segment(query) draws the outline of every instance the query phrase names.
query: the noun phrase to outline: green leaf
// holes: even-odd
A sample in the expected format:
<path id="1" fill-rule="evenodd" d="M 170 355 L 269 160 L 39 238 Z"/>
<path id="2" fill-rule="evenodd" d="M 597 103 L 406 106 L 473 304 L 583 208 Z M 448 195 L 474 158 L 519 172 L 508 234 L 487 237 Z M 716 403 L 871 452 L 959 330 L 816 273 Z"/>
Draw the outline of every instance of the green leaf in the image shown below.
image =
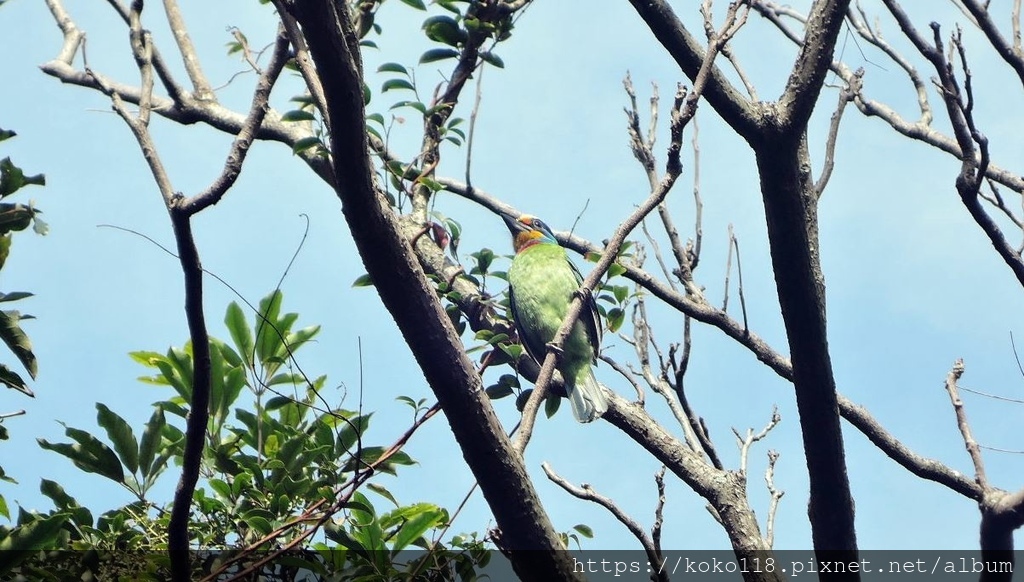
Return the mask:
<path id="1" fill-rule="evenodd" d="M 29 373 L 30 377 L 34 379 L 37 373 L 37 365 L 36 358 L 32 350 L 31 342 L 17 323 L 23 318 L 18 311 L 0 311 L 0 338 L 12 351 Z"/>
<path id="2" fill-rule="evenodd" d="M 69 512 L 75 523 L 81 526 L 93 526 L 93 517 L 91 511 L 87 508 L 83 507 L 56 482 L 46 479 L 41 479 L 40 488 L 40 492 L 53 501 L 58 510 L 65 512 Z"/>
<path id="3" fill-rule="evenodd" d="M 588 526 L 584 524 L 577 524 L 572 528 L 586 538 L 591 539 L 594 537 L 593 530 Z"/>
<path id="4" fill-rule="evenodd" d="M 0 230 L 0 269 L 5 264 L 6 260 L 9 255 L 12 238 L 11 234 L 2 234 L 3 230 Z"/>
<path id="5" fill-rule="evenodd" d="M 0 127 L 0 141 L 4 141 L 11 138 L 16 137 L 17 133 L 11 130 L 5 130 Z"/>
<path id="6" fill-rule="evenodd" d="M 263 510 L 252 510 L 248 513 L 242 516 L 242 520 L 253 529 L 259 533 L 261 537 L 267 535 L 274 529 L 270 520 L 274 517 L 270 513 Z"/>
<path id="7" fill-rule="evenodd" d="M 34 395 L 25 382 L 18 374 L 9 369 L 6 365 L 0 364 L 0 382 L 9 387 L 30 396 Z"/>
<path id="8" fill-rule="evenodd" d="M 523 347 L 519 344 L 499 344 L 498 348 L 504 353 L 513 361 L 518 361 L 523 353 Z"/>
<path id="9" fill-rule="evenodd" d="M 122 466 L 115 453 L 105 444 L 90 434 L 75 428 L 67 427 L 65 431 L 66 435 L 77 441 L 77 444 L 61 443 L 52 443 L 40 438 L 36 440 L 42 448 L 56 452 L 72 460 L 75 465 L 84 471 L 99 474 L 119 483 L 124 483 L 124 475 Z"/>
<path id="10" fill-rule="evenodd" d="M 372 280 L 369 274 L 364 274 L 360 276 L 353 282 L 352 287 L 361 287 L 372 286 L 373 284 Z"/>
<path id="11" fill-rule="evenodd" d="M 116 452 L 121 462 L 132 474 L 136 473 L 139 467 L 139 445 L 130 425 L 122 417 L 111 410 L 104 403 L 96 403 L 98 424 L 106 430 L 108 437 L 113 444 Z"/>
<path id="12" fill-rule="evenodd" d="M 408 76 L 408 72 L 406 68 L 402 65 L 398 63 L 393 62 L 385 63 L 378 67 L 377 72 L 390 72 L 402 74 Z"/>
<path id="13" fill-rule="evenodd" d="M 494 66 L 498 68 L 504 68 L 504 63 L 502 59 L 497 55 L 489 51 L 485 51 L 479 53 L 480 58 L 485 62 Z"/>
<path id="14" fill-rule="evenodd" d="M 516 407 L 518 411 L 522 412 L 526 405 L 533 392 L 533 388 L 529 388 L 520 392 L 516 400 Z"/>
<path id="15" fill-rule="evenodd" d="M 625 301 L 628 296 L 629 292 L 629 288 L 626 286 L 610 286 L 613 293 L 617 302 L 621 304 Z"/>
<path id="16" fill-rule="evenodd" d="M 414 109 L 418 111 L 422 114 L 426 115 L 427 108 L 423 103 L 416 101 L 405 100 L 394 103 L 389 109 L 394 109 L 402 107 L 409 107 Z"/>
<path id="17" fill-rule="evenodd" d="M 288 355 L 292 354 L 317 335 L 322 327 L 318 325 L 308 326 L 287 334 L 286 335 L 284 344 L 277 355 L 283 358 Z"/>
<path id="18" fill-rule="evenodd" d="M 487 387 L 485 391 L 489 398 L 493 400 L 501 399 L 510 395 L 513 393 L 512 387 L 510 386 L 498 383 Z"/>
<path id="19" fill-rule="evenodd" d="M 396 534 L 392 543 L 393 553 L 401 550 L 418 539 L 431 529 L 440 525 L 444 518 L 444 512 L 439 508 L 431 504 L 417 504 L 424 507 L 407 519 Z"/>
<path id="20" fill-rule="evenodd" d="M 160 468 L 154 465 L 157 452 L 162 442 L 162 434 L 166 421 L 162 407 L 157 406 L 154 411 L 143 432 L 139 449 L 139 465 L 141 469 L 141 475 L 144 481 L 151 482 Z"/>
<path id="21" fill-rule="evenodd" d="M 426 10 L 426 7 L 422 0 L 400 0 L 405 4 L 419 10 Z"/>
<path id="22" fill-rule="evenodd" d="M 292 148 L 293 154 L 298 154 L 313 147 L 322 145 L 320 139 L 315 136 L 311 136 L 302 138 L 296 141 Z"/>
<path id="23" fill-rule="evenodd" d="M 547 418 L 553 417 L 557 412 L 560 406 L 561 402 L 561 398 L 557 396 L 550 395 L 546 397 L 544 405 L 545 411 Z"/>
<path id="24" fill-rule="evenodd" d="M 358 416 L 354 418 L 345 420 L 340 420 L 341 429 L 337 438 L 338 439 L 339 453 L 343 453 L 347 451 L 358 442 L 368 427 L 373 414 L 374 413 Z"/>
<path id="25" fill-rule="evenodd" d="M 281 117 L 282 121 L 288 122 L 311 121 L 315 120 L 314 114 L 308 111 L 302 110 L 292 110 L 287 112 Z"/>
<path id="26" fill-rule="evenodd" d="M 399 78 L 393 78 L 385 81 L 382 85 L 382 93 L 395 89 L 402 89 L 415 90 L 415 88 L 408 80 Z"/>
<path id="27" fill-rule="evenodd" d="M 367 488 L 371 490 L 392 502 L 396 507 L 399 505 L 395 497 L 391 494 L 389 490 L 382 486 L 378 484 L 373 482 L 366 483 Z"/>
<path id="28" fill-rule="evenodd" d="M 0 160 L 0 198 L 5 197 L 28 185 L 45 185 L 45 177 L 41 174 L 26 176 L 23 171 L 12 163 L 9 157 Z"/>
<path id="29" fill-rule="evenodd" d="M 624 321 L 625 311 L 617 307 L 608 311 L 606 320 L 607 320 L 608 331 L 614 333 L 621 327 Z"/>
<path id="30" fill-rule="evenodd" d="M 621 265 L 617 263 L 612 263 L 609 268 L 608 273 L 608 278 L 612 278 L 621 275 L 626 272 L 626 268 Z"/>
<path id="31" fill-rule="evenodd" d="M 458 22 L 452 17 L 445 15 L 436 15 L 425 20 L 422 27 L 427 37 L 431 40 L 449 45 L 454 47 L 466 41 L 467 33 L 459 27 Z"/>
<path id="32" fill-rule="evenodd" d="M 461 54 L 457 50 L 449 48 L 435 48 L 427 51 L 422 54 L 419 60 L 419 64 L 423 64 L 440 61 L 451 58 L 457 58 Z"/>
<path id="33" fill-rule="evenodd" d="M 6 302 L 15 301 L 26 298 L 34 296 L 34 294 L 26 292 L 12 292 L 10 293 L 0 293 L 0 302 Z"/>
<path id="34" fill-rule="evenodd" d="M 69 514 L 61 512 L 26 523 L 12 529 L 6 537 L 0 539 L 0 572 L 7 572 L 17 564 L 33 555 L 25 550 L 38 550 L 51 548 L 55 543 L 59 533 L 69 518 Z"/>
<path id="35" fill-rule="evenodd" d="M 282 341 L 281 336 L 287 331 L 281 328 L 279 319 L 280 309 L 284 294 L 278 289 L 261 299 L 255 325 L 256 333 L 256 347 L 257 359 L 262 363 L 266 364 L 268 358 L 276 353 Z"/>

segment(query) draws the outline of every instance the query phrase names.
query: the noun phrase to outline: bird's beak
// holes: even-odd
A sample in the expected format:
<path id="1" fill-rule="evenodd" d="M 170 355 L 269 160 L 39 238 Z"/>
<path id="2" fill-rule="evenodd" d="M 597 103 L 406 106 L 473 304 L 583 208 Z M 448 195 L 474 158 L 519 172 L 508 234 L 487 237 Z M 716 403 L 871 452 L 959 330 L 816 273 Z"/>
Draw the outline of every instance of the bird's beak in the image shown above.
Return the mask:
<path id="1" fill-rule="evenodd" d="M 513 236 L 525 231 L 529 228 L 516 218 L 506 214 L 502 214 L 503 219 Z"/>

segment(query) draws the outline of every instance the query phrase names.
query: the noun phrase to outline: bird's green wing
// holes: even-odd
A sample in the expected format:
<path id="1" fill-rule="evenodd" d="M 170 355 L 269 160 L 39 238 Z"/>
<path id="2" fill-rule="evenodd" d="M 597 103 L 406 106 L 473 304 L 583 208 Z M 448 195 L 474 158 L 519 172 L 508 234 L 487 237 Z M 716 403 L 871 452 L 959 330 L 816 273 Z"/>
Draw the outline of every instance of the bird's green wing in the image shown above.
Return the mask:
<path id="1" fill-rule="evenodd" d="M 513 290 L 510 286 L 508 291 L 510 311 L 520 342 L 527 352 L 539 365 L 542 364 L 546 355 L 546 346 L 544 342 L 519 322 L 527 320 L 519 311 Z"/>
<path id="2" fill-rule="evenodd" d="M 590 343 L 593 349 L 595 362 L 599 354 L 601 338 L 603 333 L 603 330 L 596 302 L 594 298 L 594 293 L 589 293 L 586 298 L 583 311 L 580 316 L 580 321 L 584 322 L 584 326 Z M 573 262 L 567 259 L 578 285 L 582 285 L 583 281 L 583 277 L 581 273 Z"/>

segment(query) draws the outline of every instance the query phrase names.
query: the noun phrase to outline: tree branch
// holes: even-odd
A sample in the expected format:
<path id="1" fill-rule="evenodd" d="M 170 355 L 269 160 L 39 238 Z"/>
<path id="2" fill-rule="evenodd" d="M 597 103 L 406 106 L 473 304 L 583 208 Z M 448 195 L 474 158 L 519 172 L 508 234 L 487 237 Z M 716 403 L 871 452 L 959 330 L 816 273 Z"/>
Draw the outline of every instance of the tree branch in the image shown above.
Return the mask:
<path id="1" fill-rule="evenodd" d="M 706 60 L 705 49 L 681 22 L 666 0 L 629 0 L 632 6 L 684 72 L 690 79 L 695 79 Z M 757 131 L 761 123 L 755 106 L 733 87 L 724 74 L 717 66 L 711 65 L 708 75 L 709 79 L 708 85 L 704 92 L 704 97 L 711 105 L 738 133 L 745 136 Z"/>
<path id="2" fill-rule="evenodd" d="M 288 37 L 282 24 L 278 31 L 273 53 L 265 71 L 260 76 L 256 85 L 249 114 L 233 142 L 221 174 L 206 190 L 181 202 L 180 207 L 182 212 L 192 215 L 218 203 L 226 192 L 232 187 L 240 174 L 246 156 L 267 113 L 269 96 L 288 58 Z"/>
<path id="3" fill-rule="evenodd" d="M 597 492 L 590 485 L 585 483 L 581 486 L 576 486 L 556 473 L 546 461 L 541 466 L 546 475 L 549 479 L 571 495 L 580 499 L 594 502 L 609 511 L 619 522 L 623 524 L 640 543 L 648 557 L 648 561 L 652 570 L 652 579 L 657 581 L 668 582 L 668 573 L 664 569 L 664 560 L 651 538 L 639 523 L 624 512 L 612 499 Z"/>
<path id="4" fill-rule="evenodd" d="M 382 193 L 374 188 L 365 127 L 360 57 L 346 5 L 327 0 L 299 0 L 289 7 L 303 31 L 321 79 L 330 115 L 331 150 L 338 194 L 357 248 L 383 302 L 393 316 L 445 412 L 454 435 L 493 512 L 502 533 L 503 542 L 514 550 L 537 550 L 529 553 L 512 552 L 512 564 L 519 576 L 526 579 L 577 579 L 570 561 L 560 550 L 561 544 L 535 493 L 520 456 L 515 454 L 483 390 L 481 381 L 435 292 L 420 267 Z"/>
<path id="5" fill-rule="evenodd" d="M 187 72 L 193 84 L 195 98 L 201 100 L 216 100 L 216 96 L 202 70 L 201 65 L 189 35 L 176 0 L 164 0 L 165 13 L 173 35 L 177 44 Z"/>
<path id="6" fill-rule="evenodd" d="M 804 40 L 785 89 L 778 102 L 778 118 L 772 123 L 780 133 L 804 132 L 818 98 L 825 76 L 829 71 L 836 42 L 844 20 L 844 16 L 850 4 L 850 0 L 818 0 L 812 6 L 805 29 Z"/>

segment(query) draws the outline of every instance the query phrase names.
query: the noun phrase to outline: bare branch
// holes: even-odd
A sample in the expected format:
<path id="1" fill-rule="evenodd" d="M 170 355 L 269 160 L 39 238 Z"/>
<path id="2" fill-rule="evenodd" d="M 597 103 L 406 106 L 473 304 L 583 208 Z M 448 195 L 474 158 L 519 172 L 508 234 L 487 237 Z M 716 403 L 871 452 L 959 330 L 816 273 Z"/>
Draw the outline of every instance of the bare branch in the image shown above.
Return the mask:
<path id="1" fill-rule="evenodd" d="M 766 519 L 766 531 L 765 540 L 768 547 L 774 547 L 774 529 L 778 506 L 785 492 L 777 489 L 774 483 L 774 470 L 780 455 L 777 451 L 769 450 L 767 454 L 768 456 L 768 463 L 765 474 L 765 481 L 770 496 L 769 507 Z"/>
<path id="2" fill-rule="evenodd" d="M 637 401 L 640 406 L 644 406 L 645 402 L 645 394 L 642 386 L 636 380 L 633 374 L 627 369 L 610 357 L 602 353 L 599 358 L 610 366 L 632 385 L 637 394 Z"/>
<path id="3" fill-rule="evenodd" d="M 696 79 L 706 60 L 705 49 L 681 22 L 666 0 L 629 0 L 632 6 L 688 77 Z M 705 96 L 711 106 L 722 115 L 730 125 L 742 135 L 749 135 L 756 131 L 761 122 L 754 105 L 732 86 L 724 74 L 718 67 L 710 66 L 707 73 L 709 80 Z"/>
<path id="4" fill-rule="evenodd" d="M 963 359 L 957 359 L 947 377 L 945 383 L 945 387 L 949 395 L 956 417 L 958 427 L 963 437 L 965 445 L 974 465 L 975 471 L 975 478 L 979 486 L 983 489 L 989 487 L 983 461 L 978 445 L 973 436 L 968 422 L 962 401 L 959 396 L 957 382 L 964 372 Z"/>
<path id="5" fill-rule="evenodd" d="M 244 124 L 233 142 L 221 174 L 206 190 L 181 202 L 181 210 L 190 215 L 198 212 L 219 202 L 223 196 L 234 184 L 240 174 L 243 163 L 269 108 L 268 103 L 270 94 L 288 58 L 288 37 L 282 24 L 279 28 L 270 63 L 258 79 L 249 113 Z"/>
<path id="6" fill-rule="evenodd" d="M 623 524 L 640 543 L 647 555 L 654 579 L 666 582 L 668 581 L 668 572 L 664 571 L 663 566 L 664 561 L 657 547 L 641 525 L 623 511 L 612 499 L 596 492 L 588 483 L 578 487 L 556 473 L 545 461 L 541 466 L 549 480 L 560 486 L 564 490 L 575 497 L 596 503 L 610 512 L 619 522 Z"/>
<path id="7" fill-rule="evenodd" d="M 659 354 L 660 370 L 656 373 L 652 368 L 648 349 L 649 345 L 656 347 L 646 311 L 646 304 L 642 296 L 636 299 L 633 311 L 634 345 L 641 368 L 642 376 L 650 387 L 664 399 L 670 410 L 683 431 L 687 445 L 694 451 L 702 453 L 703 449 L 686 412 L 682 407 L 676 393 L 669 384 L 667 365 Z"/>
<path id="8" fill-rule="evenodd" d="M 290 40 L 295 53 L 295 61 L 317 108 L 320 112 L 326 126 L 331 127 L 328 109 L 321 79 L 317 73 L 305 39 L 293 15 L 285 9 L 284 0 L 272 0 Z"/>
<path id="9" fill-rule="evenodd" d="M 815 184 L 814 189 L 819 200 L 827 185 L 833 171 L 835 160 L 835 148 L 842 116 L 847 104 L 854 99 L 855 95 L 859 94 L 862 84 L 863 70 L 858 70 L 854 75 L 852 83 L 841 90 L 837 107 L 831 118 L 829 133 L 827 139 L 825 157 L 822 170 L 818 180 Z"/>
<path id="10" fill-rule="evenodd" d="M 201 65 L 189 35 L 176 0 L 164 0 L 165 13 L 172 32 L 180 52 L 187 72 L 193 84 L 195 98 L 202 100 L 216 100 L 216 96 L 202 70 Z"/>
<path id="11" fill-rule="evenodd" d="M 759 433 L 755 434 L 751 428 L 747 430 L 745 437 L 741 437 L 737 430 L 733 427 L 733 432 L 736 438 L 740 451 L 740 465 L 739 469 L 740 473 L 745 475 L 747 472 L 747 467 L 749 450 L 753 444 L 765 438 L 781 421 L 777 406 L 773 406 L 772 416 L 767 424 Z"/>
<path id="12" fill-rule="evenodd" d="M 960 0 L 963 5 L 973 18 L 978 27 L 982 30 L 994 49 L 1015 72 L 1024 86 L 1024 55 L 1021 50 L 1020 43 L 1020 27 L 1019 23 L 1020 7 L 1020 1 L 1016 0 L 1013 12 L 1014 39 L 1012 45 L 1004 38 L 990 16 L 987 1 L 984 6 L 977 0 Z"/>
<path id="13" fill-rule="evenodd" d="M 962 92 L 954 73 L 952 64 L 944 52 L 938 24 L 932 23 L 933 39 L 929 42 L 920 34 L 896 0 L 883 0 L 886 6 L 897 21 L 901 29 L 922 55 L 932 63 L 938 75 L 941 92 L 960 152 L 961 170 L 956 180 L 956 188 L 963 203 L 972 217 L 985 233 L 995 249 L 1020 282 L 1024 286 L 1024 262 L 1020 253 L 1009 244 L 1001 230 L 979 201 L 979 192 L 990 165 L 987 139 L 976 126 L 973 116 L 974 99 L 970 71 L 967 67 L 966 56 L 959 30 L 953 37 L 953 47 L 957 50 L 963 65 L 964 87 Z"/>
<path id="14" fill-rule="evenodd" d="M 654 476 L 658 494 L 657 502 L 655 510 L 655 520 L 652 526 L 651 537 L 655 551 L 660 558 L 662 555 L 662 546 L 661 541 L 664 518 L 663 513 L 666 500 L 664 476 L 667 468 L 663 465 Z M 662 563 L 660 559 L 657 563 Z"/>

